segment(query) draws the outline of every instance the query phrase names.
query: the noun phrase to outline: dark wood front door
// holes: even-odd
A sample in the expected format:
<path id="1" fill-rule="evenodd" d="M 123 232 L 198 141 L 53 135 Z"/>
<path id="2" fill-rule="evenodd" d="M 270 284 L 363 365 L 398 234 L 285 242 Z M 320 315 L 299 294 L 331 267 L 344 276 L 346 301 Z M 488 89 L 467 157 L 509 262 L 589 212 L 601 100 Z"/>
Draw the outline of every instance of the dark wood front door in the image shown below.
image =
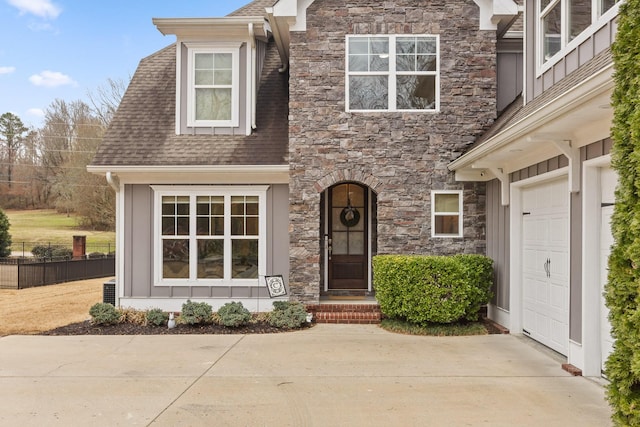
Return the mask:
<path id="1" fill-rule="evenodd" d="M 329 189 L 328 198 L 329 254 L 328 252 L 329 281 L 328 286 L 329 290 L 351 289 L 366 290 L 368 286 L 368 215 L 367 208 L 368 204 L 366 188 L 354 183 L 338 184 Z"/>

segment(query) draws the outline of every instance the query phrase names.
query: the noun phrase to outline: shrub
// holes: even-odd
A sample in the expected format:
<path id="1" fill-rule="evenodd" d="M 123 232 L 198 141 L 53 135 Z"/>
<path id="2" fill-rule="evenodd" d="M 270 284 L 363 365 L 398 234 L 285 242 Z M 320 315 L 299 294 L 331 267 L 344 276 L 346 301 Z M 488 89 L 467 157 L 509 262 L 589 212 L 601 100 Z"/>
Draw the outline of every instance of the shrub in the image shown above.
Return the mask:
<path id="1" fill-rule="evenodd" d="M 147 323 L 156 326 L 162 326 L 167 324 L 169 317 L 168 313 L 163 312 L 160 308 L 154 308 L 149 310 L 146 314 L 146 319 Z"/>
<path id="2" fill-rule="evenodd" d="M 192 325 L 198 324 L 207 323 L 211 322 L 212 312 L 212 306 L 204 302 L 194 302 L 187 300 L 182 306 L 182 311 L 180 317 L 181 323 Z"/>
<path id="3" fill-rule="evenodd" d="M 609 259 L 608 283 L 605 288 L 606 304 L 610 310 L 609 318 L 615 343 L 613 350 L 606 362 L 605 371 L 610 381 L 607 392 L 607 398 L 613 409 L 612 417 L 615 425 L 640 426 L 640 290 L 638 286 L 640 279 L 640 235 L 639 231 L 640 217 L 640 199 L 638 189 L 640 185 L 640 166 L 638 162 L 640 151 L 640 109 L 637 104 L 640 97 L 640 63 L 638 59 L 640 52 L 640 0 L 629 0 L 620 4 L 617 38 L 611 49 L 615 66 L 614 80 L 615 84 L 612 96 L 614 115 L 612 130 L 612 165 L 619 177 L 612 220 L 612 230 L 615 241 Z"/>
<path id="4" fill-rule="evenodd" d="M 101 252 L 92 252 L 87 255 L 88 260 L 89 259 L 95 259 L 104 258 L 105 256 L 105 254 Z"/>
<path id="5" fill-rule="evenodd" d="M 435 256 L 401 255 L 380 255 L 374 257 L 373 262 L 375 291 L 381 310 L 387 317 L 404 319 L 409 322 L 419 324 L 432 323 L 450 323 L 462 320 L 477 320 L 480 307 L 488 302 L 491 296 L 490 288 L 492 284 L 492 260 L 480 255 Z"/>
<path id="6" fill-rule="evenodd" d="M 291 329 L 298 328 L 305 324 L 307 313 L 304 305 L 298 302 L 280 301 L 275 301 L 273 304 L 275 309 L 269 314 L 268 319 L 269 324 L 274 327 Z"/>
<path id="7" fill-rule="evenodd" d="M 219 315 L 221 324 L 228 327 L 238 327 L 249 323 L 252 317 L 250 311 L 243 306 L 241 302 L 232 302 L 224 304 L 218 311 L 217 314 Z"/>
<path id="8" fill-rule="evenodd" d="M 61 258 L 70 259 L 73 255 L 73 251 L 70 249 L 60 245 L 38 245 L 33 247 L 31 251 L 35 258 Z"/>
<path id="9" fill-rule="evenodd" d="M 10 223 L 7 216 L 1 208 L 0 211 L 0 258 L 7 257 L 11 255 L 10 247 L 12 243 L 11 235 L 9 233 Z"/>
<path id="10" fill-rule="evenodd" d="M 92 323 L 96 325 L 110 325 L 118 323 L 120 315 L 114 306 L 108 303 L 96 303 L 90 308 L 89 313 L 92 318 Z"/>
<path id="11" fill-rule="evenodd" d="M 119 319 L 119 323 L 128 323 L 137 325 L 146 326 L 147 322 L 146 317 L 146 312 L 142 311 L 131 308 L 119 308 L 117 310 L 120 316 Z"/>

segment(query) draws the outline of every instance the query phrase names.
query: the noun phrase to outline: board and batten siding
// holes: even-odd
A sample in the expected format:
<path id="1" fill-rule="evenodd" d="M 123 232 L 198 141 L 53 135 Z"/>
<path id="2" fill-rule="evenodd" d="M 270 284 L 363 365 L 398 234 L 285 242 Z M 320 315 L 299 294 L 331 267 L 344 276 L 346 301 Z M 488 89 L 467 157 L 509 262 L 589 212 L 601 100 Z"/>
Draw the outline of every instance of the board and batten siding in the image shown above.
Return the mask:
<path id="1" fill-rule="evenodd" d="M 510 295 L 509 282 L 509 256 L 510 246 L 509 215 L 509 206 L 502 206 L 501 201 L 501 185 L 499 180 L 495 179 L 486 183 L 486 204 L 487 208 L 486 223 L 487 246 L 486 247 L 487 255 L 494 261 L 494 282 L 492 290 L 493 294 L 492 304 L 501 309 L 508 311 L 510 307 L 509 302 Z"/>
<path id="2" fill-rule="evenodd" d="M 607 21 L 601 22 L 595 27 L 593 32 L 581 43 L 569 51 L 550 67 L 546 69 L 539 76 L 539 59 L 537 53 L 536 40 L 539 36 L 537 32 L 536 12 L 535 8 L 540 2 L 528 1 L 524 3 L 526 8 L 526 32 L 528 36 L 525 43 L 526 59 L 526 98 L 525 103 L 529 102 L 557 83 L 572 72 L 576 70 L 599 53 L 608 48 L 613 43 L 617 29 L 616 15 Z"/>
<path id="3" fill-rule="evenodd" d="M 152 297 L 159 298 L 234 298 L 269 297 L 265 288 L 250 287 L 182 286 L 153 286 L 154 261 L 153 256 L 153 191 L 149 185 L 138 185 L 125 185 L 125 198 L 124 209 L 126 217 L 124 235 L 124 296 L 136 298 Z M 271 185 L 267 193 L 267 274 L 282 274 L 288 284 L 289 264 L 288 215 L 289 192 L 287 184 Z"/>
<path id="4" fill-rule="evenodd" d="M 583 291 L 582 278 L 582 246 L 584 241 L 582 234 L 582 191 L 570 194 L 570 309 L 569 338 L 576 343 L 582 343 L 582 296 Z M 494 217 L 500 208 L 499 194 L 499 182 L 495 180 L 489 183 L 487 189 L 487 202 L 488 210 L 487 233 L 488 237 L 487 248 L 487 253 L 497 264 L 504 261 L 493 248 L 508 244 L 508 227 L 503 231 L 496 237 L 494 228 L 489 227 L 497 221 Z M 511 173 L 511 183 L 543 174 L 568 166 L 568 160 L 564 155 L 560 155 Z M 582 147 L 580 151 L 581 164 L 585 161 L 609 154 L 613 142 L 608 138 Z M 501 280 L 508 284 L 508 247 L 507 250 L 506 260 L 507 266 L 507 274 L 506 278 L 497 272 L 496 284 L 497 288 L 497 295 L 494 303 L 501 308 L 505 308 L 501 298 L 504 293 Z M 490 201 L 490 193 L 494 193 L 495 200 Z M 489 243 L 494 239 L 498 239 L 493 243 Z M 508 290 L 507 292 L 507 307 L 508 305 Z"/>

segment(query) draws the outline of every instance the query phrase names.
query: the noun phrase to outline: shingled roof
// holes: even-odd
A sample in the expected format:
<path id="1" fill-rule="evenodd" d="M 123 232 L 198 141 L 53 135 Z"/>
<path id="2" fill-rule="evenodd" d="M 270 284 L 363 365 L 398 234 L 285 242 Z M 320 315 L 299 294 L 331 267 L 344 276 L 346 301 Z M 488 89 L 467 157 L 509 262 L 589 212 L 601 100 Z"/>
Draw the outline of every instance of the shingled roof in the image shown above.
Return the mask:
<path id="1" fill-rule="evenodd" d="M 525 118 L 546 104 L 559 97 L 563 94 L 605 67 L 612 63 L 611 49 L 607 48 L 598 54 L 537 97 L 523 106 L 522 96 L 518 96 L 515 101 L 507 107 L 489 129 L 477 139 L 471 148 L 477 147 L 509 127 Z"/>
<path id="2" fill-rule="evenodd" d="M 256 123 L 257 129 L 250 135 L 175 135 L 176 74 L 176 45 L 171 45 L 143 59 L 137 69 L 106 134 L 90 166 L 151 166 L 204 165 L 288 165 L 288 75 L 277 72 L 281 64 L 274 41 L 268 44 L 262 75 L 257 94 Z M 273 1 L 257 0 L 234 13 L 255 13 L 254 8 L 264 7 Z"/>
<path id="3" fill-rule="evenodd" d="M 228 16 L 261 16 L 265 15 L 265 8 L 273 6 L 278 0 L 254 0 L 254 1 L 244 6 L 229 14 Z"/>

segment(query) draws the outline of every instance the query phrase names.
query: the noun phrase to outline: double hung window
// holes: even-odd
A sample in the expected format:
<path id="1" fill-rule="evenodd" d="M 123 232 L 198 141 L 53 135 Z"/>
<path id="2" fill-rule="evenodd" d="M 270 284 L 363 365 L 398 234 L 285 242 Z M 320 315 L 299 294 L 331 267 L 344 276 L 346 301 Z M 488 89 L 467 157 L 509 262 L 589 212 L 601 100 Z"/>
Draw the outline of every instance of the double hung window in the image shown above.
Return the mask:
<path id="1" fill-rule="evenodd" d="M 462 202 L 462 191 L 455 190 L 451 191 L 432 191 L 431 196 L 431 219 L 432 237 L 462 237 L 463 233 Z"/>
<path id="2" fill-rule="evenodd" d="M 265 187 L 252 187 L 239 188 L 221 187 L 186 189 L 167 187 L 155 187 L 156 219 L 156 283 L 162 285 L 198 284 L 221 285 L 245 284 L 249 281 L 257 282 L 258 276 L 264 274 L 266 238 Z"/>
<path id="3" fill-rule="evenodd" d="M 190 47 L 188 58 L 188 88 L 187 105 L 188 125 L 196 127 L 222 127 L 239 126 L 239 48 L 226 48 Z"/>
<path id="4" fill-rule="evenodd" d="M 620 0 L 538 0 L 537 9 L 540 32 L 540 45 L 541 63 L 547 62 L 592 25 L 599 20 L 601 16 L 613 7 Z"/>
<path id="5" fill-rule="evenodd" d="M 347 111 L 434 111 L 439 109 L 439 36 L 429 35 L 393 35 L 359 36 L 347 36 L 347 103 Z"/>

